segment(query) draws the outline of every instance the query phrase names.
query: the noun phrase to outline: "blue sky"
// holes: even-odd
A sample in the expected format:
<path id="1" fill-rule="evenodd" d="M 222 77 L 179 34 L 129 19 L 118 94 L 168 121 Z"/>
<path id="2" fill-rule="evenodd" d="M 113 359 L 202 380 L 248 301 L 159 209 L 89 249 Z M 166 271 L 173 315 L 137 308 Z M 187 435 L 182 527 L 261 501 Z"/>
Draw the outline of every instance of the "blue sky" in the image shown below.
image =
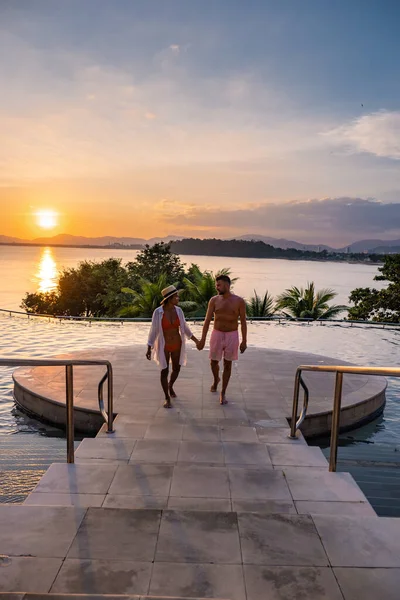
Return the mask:
<path id="1" fill-rule="evenodd" d="M 346 243 L 358 237 L 400 237 L 400 3 L 393 0 L 317 0 L 289 1 L 89 0 L 0 0 L 0 51 L 7 59 L 0 68 L 0 124 L 5 140 L 0 151 L 0 201 L 15 200 L 16 216 L 28 209 L 53 208 L 64 215 L 59 228 L 83 234 L 82 215 L 92 218 L 93 235 L 161 235 L 166 234 L 227 235 L 250 232 L 293 237 L 305 241 Z M 17 218 L 3 217 L 7 235 L 17 234 Z M 307 222 L 289 218 L 295 213 L 303 214 L 303 205 L 311 212 Z M 337 215 L 351 205 L 351 215 L 340 220 Z M 315 221 L 323 238 L 316 240 Z"/>

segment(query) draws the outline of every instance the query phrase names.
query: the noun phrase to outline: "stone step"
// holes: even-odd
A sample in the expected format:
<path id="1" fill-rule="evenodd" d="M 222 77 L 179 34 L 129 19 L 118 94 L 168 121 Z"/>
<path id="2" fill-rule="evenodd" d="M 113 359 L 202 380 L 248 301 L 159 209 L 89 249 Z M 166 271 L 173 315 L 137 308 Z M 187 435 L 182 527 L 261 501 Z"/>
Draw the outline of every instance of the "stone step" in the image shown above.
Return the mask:
<path id="1" fill-rule="evenodd" d="M 102 426 L 96 437 L 112 439 L 118 438 L 137 439 L 155 439 L 214 442 L 223 441 L 248 442 L 294 443 L 296 441 L 289 438 L 290 429 L 286 420 L 264 420 L 251 422 L 235 419 L 198 419 L 182 420 L 178 418 L 138 421 L 134 416 L 124 415 L 118 415 L 114 422 L 114 430 L 113 434 L 108 434 L 106 423 Z M 303 435 L 298 430 L 297 435 L 298 442 L 305 443 Z"/>
<path id="2" fill-rule="evenodd" d="M 226 465 L 237 466 L 278 466 L 327 467 L 327 461 L 319 447 L 308 447 L 302 440 L 289 440 L 290 443 L 270 443 L 256 438 L 255 430 L 245 428 L 245 432 L 250 434 L 246 441 L 238 439 L 219 441 L 188 440 L 160 437 L 142 439 L 102 437 L 96 438 L 85 438 L 79 446 L 75 454 L 76 462 L 99 460 L 105 462 L 113 462 L 117 464 L 138 463 L 178 464 L 183 463 L 197 464 L 201 463 L 216 466 Z"/>
<path id="3" fill-rule="evenodd" d="M 95 507 L 130 509 L 140 509 L 209 510 L 284 513 L 325 513 L 330 506 L 333 513 L 353 514 L 358 506 L 360 514 L 374 514 L 364 495 L 348 473 L 330 473 L 324 468 L 309 468 L 293 467 L 273 468 L 269 466 L 247 465 L 211 466 L 200 464 L 150 464 L 142 463 L 120 464 L 101 464 L 95 461 L 73 465 L 53 463 L 34 490 L 25 501 L 23 505 Z"/>
<path id="4" fill-rule="evenodd" d="M 168 596 L 140 595 L 108 594 L 69 594 L 37 593 L 12 592 L 8 593 L 4 593 L 0 592 L 0 600 L 81 600 L 153 600 L 201 600 L 200 598 L 176 596 L 174 597 Z M 229 599 L 215 598 L 212 600 L 227 600 Z"/>
<path id="5" fill-rule="evenodd" d="M 227 598 L 231 600 L 246 600 L 255 600 L 261 597 L 274 599 L 274 590 L 281 594 L 289 583 L 295 589 L 300 585 L 305 597 L 312 598 L 318 588 L 321 597 L 334 598 L 332 588 L 338 589 L 334 574 L 348 586 L 352 568 L 355 582 L 360 581 L 359 570 L 377 571 L 369 582 L 369 589 L 376 593 L 370 597 L 391 597 L 381 588 L 400 580 L 400 520 L 388 518 L 320 515 L 271 514 L 214 511 L 134 510 L 92 508 L 3 505 L 0 509 L 0 592 L 14 592 L 73 594 L 113 594 L 186 598 Z M 380 575 L 381 570 L 390 571 L 387 582 Z"/>

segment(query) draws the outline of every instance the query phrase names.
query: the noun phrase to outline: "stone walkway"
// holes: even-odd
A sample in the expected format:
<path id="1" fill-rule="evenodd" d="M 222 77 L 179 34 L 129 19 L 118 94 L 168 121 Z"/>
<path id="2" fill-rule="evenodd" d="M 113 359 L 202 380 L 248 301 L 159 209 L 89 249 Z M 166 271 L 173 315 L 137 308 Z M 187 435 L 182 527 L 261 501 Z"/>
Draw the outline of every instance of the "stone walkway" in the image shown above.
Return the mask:
<path id="1" fill-rule="evenodd" d="M 349 473 L 329 473 L 327 462 L 319 448 L 308 446 L 302 437 L 291 441 L 282 406 L 271 381 L 271 399 L 276 408 L 272 415 L 261 405 L 260 384 L 269 390 L 264 374 L 253 371 L 249 360 L 248 385 L 244 390 L 238 372 L 246 364 L 244 359 L 234 371 L 228 406 L 218 407 L 218 397 L 207 390 L 210 382 L 206 359 L 201 356 L 183 371 L 176 387 L 179 396 L 173 410 L 162 409 L 158 373 L 153 365 L 143 361 L 140 374 L 118 395 L 127 394 L 122 411 L 120 405 L 114 434 L 106 434 L 103 427 L 96 438 L 85 438 L 76 452 L 76 465 L 53 464 L 23 505 L 0 505 L 0 592 L 79 594 L 120 594 L 143 597 L 216 598 L 230 600 L 383 600 L 398 600 L 400 583 L 400 520 L 378 518 Z"/>
<path id="2" fill-rule="evenodd" d="M 190 344 L 188 355 L 188 366 L 184 368 L 178 381 L 179 397 L 176 407 L 180 419 L 212 419 L 213 424 L 216 420 L 234 419 L 249 423 L 264 419 L 283 418 L 285 426 L 292 410 L 294 378 L 297 367 L 302 364 L 349 364 L 328 357 L 304 353 L 254 348 L 249 348 L 234 367 L 232 382 L 229 391 L 230 403 L 227 408 L 221 407 L 209 391 L 211 381 L 207 352 L 199 352 Z M 115 410 L 124 415 L 134 415 L 136 421 L 166 417 L 160 397 L 159 376 L 156 365 L 145 360 L 143 346 L 134 346 L 85 351 L 61 356 L 65 358 L 108 359 L 113 363 Z M 65 371 L 63 367 L 20 368 L 14 373 L 16 399 L 23 407 L 50 420 L 65 420 Z M 343 426 L 360 422 L 383 406 L 385 399 L 386 380 L 380 377 L 352 375 L 344 377 L 341 422 Z M 98 431 L 102 421 L 98 414 L 97 386 L 105 367 L 74 367 L 74 404 L 76 408 L 75 424 L 85 431 Z M 330 428 L 330 416 L 333 405 L 334 373 L 305 373 L 304 378 L 310 390 L 310 401 L 307 421 L 302 425 L 306 436 L 326 433 Z"/>

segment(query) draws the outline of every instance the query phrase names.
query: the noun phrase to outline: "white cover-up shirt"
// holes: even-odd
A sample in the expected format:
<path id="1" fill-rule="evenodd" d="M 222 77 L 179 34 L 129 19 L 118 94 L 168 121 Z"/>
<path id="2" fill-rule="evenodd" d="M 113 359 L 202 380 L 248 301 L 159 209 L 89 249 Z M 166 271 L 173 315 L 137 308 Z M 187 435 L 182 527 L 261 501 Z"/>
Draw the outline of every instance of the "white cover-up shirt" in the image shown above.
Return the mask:
<path id="1" fill-rule="evenodd" d="M 161 369 L 167 368 L 167 364 L 164 351 L 165 345 L 165 341 L 162 326 L 162 320 L 164 313 L 164 307 L 161 306 L 154 310 L 152 317 L 152 323 L 148 339 L 148 346 L 151 346 L 153 349 L 152 353 L 153 359 L 159 365 Z M 182 343 L 179 364 L 182 366 L 186 365 L 187 356 L 186 351 L 186 341 L 185 336 L 189 339 L 194 336 L 186 322 L 182 309 L 178 306 L 176 306 L 176 311 L 179 319 Z"/>

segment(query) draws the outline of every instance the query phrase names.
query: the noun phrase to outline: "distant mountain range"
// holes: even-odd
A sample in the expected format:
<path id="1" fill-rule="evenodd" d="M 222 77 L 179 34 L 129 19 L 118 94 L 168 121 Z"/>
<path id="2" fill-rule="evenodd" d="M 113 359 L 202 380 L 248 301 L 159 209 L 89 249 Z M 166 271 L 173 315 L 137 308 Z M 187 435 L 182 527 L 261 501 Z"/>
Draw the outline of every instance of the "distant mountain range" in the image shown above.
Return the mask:
<path id="1" fill-rule="evenodd" d="M 124 246 L 141 246 L 147 244 L 153 244 L 162 241 L 172 241 L 182 239 L 182 236 L 175 236 L 171 235 L 163 238 L 159 237 L 151 238 L 147 240 L 143 238 L 119 237 L 108 236 L 98 237 L 75 236 L 67 234 L 61 234 L 51 237 L 41 237 L 30 240 L 0 235 L 0 243 L 5 244 L 23 244 L 46 245 L 81 246 L 98 246 L 102 247 L 119 245 Z"/>
<path id="2" fill-rule="evenodd" d="M 284 249 L 293 248 L 300 250 L 317 251 L 327 250 L 329 252 L 339 252 L 362 253 L 364 252 L 381 254 L 390 253 L 396 253 L 400 252 L 400 239 L 392 240 L 370 239 L 357 241 L 344 247 L 338 248 L 331 247 L 323 244 L 306 244 L 281 238 L 280 239 L 256 234 L 247 234 L 234 238 L 236 239 L 262 241 L 275 247 Z"/>
<path id="3" fill-rule="evenodd" d="M 284 249 L 292 248 L 300 250 L 315 251 L 317 252 L 325 249 L 328 251 L 335 251 L 335 249 L 330 247 L 326 245 L 310 244 L 306 244 L 295 241 L 282 238 L 276 238 L 255 234 L 246 234 L 241 236 L 236 236 L 234 239 L 250 241 L 261 241 L 274 247 Z"/>
<path id="4" fill-rule="evenodd" d="M 106 236 L 100 237 L 93 237 L 75 236 L 67 234 L 61 234 L 51 237 L 43 237 L 29 240 L 2 235 L 0 235 L 0 244 L 49 245 L 75 246 L 114 247 L 140 247 L 146 244 L 153 244 L 162 241 L 166 242 L 185 239 L 185 236 L 170 235 L 163 237 L 156 237 L 148 239 L 140 238 Z M 295 241 L 282 238 L 277 238 L 255 234 L 246 234 L 229 239 L 234 239 L 252 241 L 261 241 L 274 247 L 284 249 L 293 248 L 298 250 L 317 251 L 327 250 L 328 252 L 371 253 L 381 254 L 390 253 L 400 253 L 400 239 L 392 240 L 369 239 L 357 241 L 343 248 L 335 248 L 322 244 L 306 244 Z"/>

